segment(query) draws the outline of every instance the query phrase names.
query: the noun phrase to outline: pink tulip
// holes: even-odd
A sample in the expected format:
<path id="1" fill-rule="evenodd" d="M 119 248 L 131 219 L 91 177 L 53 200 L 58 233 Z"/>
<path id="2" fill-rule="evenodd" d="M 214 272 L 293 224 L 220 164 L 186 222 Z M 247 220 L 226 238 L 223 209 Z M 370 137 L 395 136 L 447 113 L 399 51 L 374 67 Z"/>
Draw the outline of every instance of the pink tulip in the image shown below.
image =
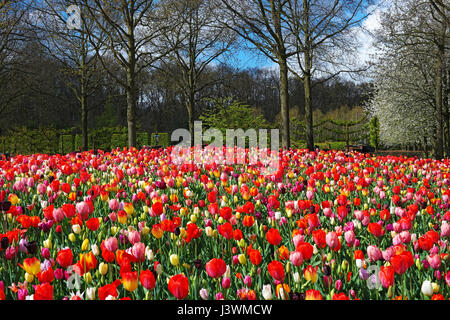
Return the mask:
<path id="1" fill-rule="evenodd" d="M 230 278 L 226 277 L 225 276 L 222 280 L 222 286 L 225 290 L 226 289 L 230 288 L 231 284 L 231 282 Z"/>
<path id="2" fill-rule="evenodd" d="M 77 212 L 82 216 L 80 217 L 84 220 L 87 220 L 87 218 L 90 212 L 90 210 L 89 205 L 85 202 L 83 201 L 76 204 L 76 208 Z"/>
<path id="3" fill-rule="evenodd" d="M 388 247 L 387 249 L 382 252 L 383 259 L 387 261 L 390 261 L 392 256 L 395 254 L 395 250 L 391 247 Z"/>
<path id="4" fill-rule="evenodd" d="M 336 248 L 339 245 L 338 240 L 339 242 L 336 232 L 328 232 L 326 236 L 326 242 L 328 246 L 332 249 Z"/>
<path id="5" fill-rule="evenodd" d="M 111 221 L 114 222 L 117 220 L 117 213 L 115 212 L 111 212 L 108 216 Z"/>
<path id="6" fill-rule="evenodd" d="M 46 192 L 47 188 L 44 184 L 40 183 L 42 184 L 38 184 L 37 189 L 38 193 L 42 195 L 43 194 Z"/>
<path id="7" fill-rule="evenodd" d="M 131 250 L 132 255 L 139 261 L 142 262 L 145 260 L 145 244 L 139 242 L 134 244 Z"/>
<path id="8" fill-rule="evenodd" d="M 118 242 L 117 238 L 113 237 L 109 237 L 111 238 L 106 239 L 104 243 L 105 248 L 110 251 L 113 252 L 115 252 L 118 248 Z"/>
<path id="9" fill-rule="evenodd" d="M 411 236 L 409 232 L 410 231 L 402 231 L 400 234 L 400 238 L 403 244 L 404 243 L 409 243 L 411 240 Z"/>
<path id="10" fill-rule="evenodd" d="M 381 250 L 377 247 L 375 246 L 369 245 L 367 249 L 367 253 L 370 261 L 373 262 L 374 262 L 381 259 L 382 258 L 382 254 Z"/>
<path id="11" fill-rule="evenodd" d="M 324 215 L 329 218 L 332 216 L 332 209 L 330 208 L 324 208 L 323 211 Z"/>
<path id="12" fill-rule="evenodd" d="M 355 234 L 353 230 L 348 230 L 350 231 L 345 232 L 345 239 L 349 247 L 350 247 L 354 244 L 355 240 L 356 239 Z"/>
<path id="13" fill-rule="evenodd" d="M 252 281 L 251 276 L 247 275 L 248 276 L 245 276 L 244 280 L 244 284 L 249 288 L 251 287 Z"/>
<path id="14" fill-rule="evenodd" d="M 450 224 L 445 221 L 444 221 L 441 226 L 441 237 L 449 237 L 450 235 Z"/>
<path id="15" fill-rule="evenodd" d="M 140 242 L 140 233 L 137 231 L 132 231 L 128 233 L 128 238 L 131 244 L 133 244 L 133 245 Z"/>
<path id="16" fill-rule="evenodd" d="M 119 203 L 117 199 L 110 199 L 108 202 L 109 208 L 113 211 L 118 211 L 119 209 L 120 204 Z"/>
<path id="17" fill-rule="evenodd" d="M 295 266 L 300 266 L 303 262 L 303 258 L 301 253 L 297 251 L 292 251 L 290 254 L 290 259 L 291 263 Z"/>
<path id="18" fill-rule="evenodd" d="M 56 222 L 59 222 L 63 221 L 65 216 L 64 213 L 63 209 L 59 208 L 55 209 L 54 209 L 53 213 L 53 217 Z"/>
<path id="19" fill-rule="evenodd" d="M 439 254 L 435 254 L 431 256 L 427 256 L 427 260 L 431 267 L 436 270 L 437 269 L 439 269 L 441 265 L 441 261 L 440 256 Z"/>

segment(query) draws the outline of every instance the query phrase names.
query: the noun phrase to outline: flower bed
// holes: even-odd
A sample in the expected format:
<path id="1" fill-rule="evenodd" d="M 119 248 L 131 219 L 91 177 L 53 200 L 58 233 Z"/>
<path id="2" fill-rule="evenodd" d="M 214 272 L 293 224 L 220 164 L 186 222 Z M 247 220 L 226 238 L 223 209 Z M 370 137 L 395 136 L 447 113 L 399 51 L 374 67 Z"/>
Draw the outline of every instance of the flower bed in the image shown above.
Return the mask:
<path id="1" fill-rule="evenodd" d="M 0 162 L 1 239 L 0 260 L 0 299 L 156 299 L 403 299 L 450 299 L 449 241 L 450 231 L 450 179 L 449 162 L 393 157 L 371 157 L 365 154 L 322 151 L 317 153 L 293 149 L 282 152 L 279 171 L 265 177 L 257 165 L 173 164 L 171 148 L 155 150 L 117 149 L 109 153 L 84 153 L 52 156 L 46 155 L 17 156 Z"/>

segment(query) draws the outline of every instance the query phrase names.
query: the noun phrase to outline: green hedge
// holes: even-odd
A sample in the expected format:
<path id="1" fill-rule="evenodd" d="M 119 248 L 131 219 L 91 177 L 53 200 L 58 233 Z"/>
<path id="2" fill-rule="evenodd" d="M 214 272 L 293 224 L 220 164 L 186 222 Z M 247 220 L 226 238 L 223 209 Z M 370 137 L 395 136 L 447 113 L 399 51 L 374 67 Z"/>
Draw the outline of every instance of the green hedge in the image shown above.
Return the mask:
<path id="1" fill-rule="evenodd" d="M 159 146 L 166 147 L 170 145 L 170 141 L 169 134 L 167 133 L 153 133 L 151 137 L 151 146 Z M 155 139 L 155 135 L 159 135 L 159 137 L 158 144 Z"/>
<path id="2" fill-rule="evenodd" d="M 82 147 L 82 136 L 79 128 L 73 128 L 64 130 L 60 130 L 48 128 L 42 129 L 36 129 L 18 128 L 13 130 L 9 130 L 4 136 L 0 136 L 0 152 L 13 154 L 34 154 L 38 153 L 55 154 L 66 154 L 71 152 L 80 150 Z M 88 149 L 99 149 L 108 151 L 114 148 L 127 146 L 128 141 L 126 128 L 102 128 L 89 131 L 88 138 Z M 137 147 L 140 148 L 149 144 L 149 135 L 145 132 L 137 132 Z"/>

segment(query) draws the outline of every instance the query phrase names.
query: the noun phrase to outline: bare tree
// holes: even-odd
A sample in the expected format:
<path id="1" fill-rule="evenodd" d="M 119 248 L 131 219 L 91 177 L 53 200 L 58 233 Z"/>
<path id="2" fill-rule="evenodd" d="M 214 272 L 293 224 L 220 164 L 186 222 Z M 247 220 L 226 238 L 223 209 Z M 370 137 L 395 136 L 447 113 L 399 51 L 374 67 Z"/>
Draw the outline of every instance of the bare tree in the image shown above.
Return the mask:
<path id="1" fill-rule="evenodd" d="M 337 0 L 333 1 L 315 0 L 288 0 L 286 6 L 286 19 L 292 36 L 288 39 L 289 45 L 293 46 L 297 53 L 289 63 L 289 69 L 304 85 L 307 148 L 313 151 L 314 145 L 312 99 L 312 87 L 329 80 L 341 74 L 349 74 L 367 70 L 367 67 L 344 58 L 355 55 L 358 46 L 355 40 L 353 27 L 359 27 L 368 16 L 368 8 L 372 5 L 372 1 L 354 0 Z M 322 78 L 312 83 L 313 77 L 318 74 Z"/>
<path id="2" fill-rule="evenodd" d="M 23 71 L 18 64 L 22 43 L 25 38 L 24 29 L 21 22 L 28 12 L 28 4 L 18 0 L 0 0 L 0 92 L 4 98 L 8 92 L 7 98 L 0 99 L 0 114 L 18 98 L 23 94 L 21 88 L 12 88 L 9 84 L 9 79 L 12 77 L 17 76 L 17 73 Z"/>
<path id="3" fill-rule="evenodd" d="M 101 84 L 99 78 L 102 71 L 99 63 L 97 54 L 89 40 L 87 30 L 92 29 L 94 22 L 86 18 L 81 22 L 82 7 L 78 5 L 76 1 L 70 0 L 44 0 L 34 4 L 33 9 L 35 17 L 30 22 L 36 38 L 45 49 L 47 53 L 55 59 L 63 66 L 62 73 L 66 74 L 66 84 L 72 91 L 80 107 L 81 115 L 82 149 L 88 150 L 88 113 L 95 107 L 88 104 L 88 98 L 94 94 Z M 101 32 L 97 32 L 97 39 L 104 41 L 105 37 Z M 63 14 L 67 12 L 71 15 L 67 17 Z"/>
<path id="4" fill-rule="evenodd" d="M 251 44 L 268 58 L 279 66 L 280 88 L 280 93 L 282 140 L 282 146 L 286 148 L 290 148 L 290 136 L 288 76 L 288 59 L 298 53 L 296 49 L 288 45 L 288 39 L 291 34 L 286 14 L 288 1 L 284 0 L 220 0 L 229 14 L 225 17 L 223 22 L 225 25 Z"/>
<path id="5" fill-rule="evenodd" d="M 183 93 L 188 115 L 189 128 L 193 142 L 194 137 L 194 122 L 197 116 L 197 110 L 196 105 L 200 98 L 202 92 L 208 86 L 215 82 L 218 79 L 211 79 L 201 82 L 201 78 L 207 67 L 229 51 L 229 50 L 236 42 L 236 38 L 235 33 L 224 27 L 221 22 L 222 8 L 218 0 L 191 0 L 187 1 L 179 0 L 173 0 L 166 3 L 168 10 L 179 20 L 179 24 L 173 31 L 163 34 L 162 40 L 175 50 L 162 60 L 165 66 L 164 70 L 171 70 L 168 64 L 175 63 L 182 73 L 180 77 L 173 78 L 179 89 Z"/>
<path id="6" fill-rule="evenodd" d="M 159 43 L 160 36 L 173 28 L 176 24 L 176 17 L 170 17 L 159 5 L 159 1 L 147 0 L 80 0 L 80 4 L 86 14 L 81 16 L 83 21 L 87 19 L 95 22 L 92 29 L 86 31 L 104 69 L 126 90 L 127 102 L 128 147 L 136 147 L 136 136 L 137 80 L 141 72 L 169 53 L 173 49 Z M 121 77 L 105 63 L 111 56 L 120 66 L 125 76 Z M 105 42 L 98 36 L 99 32 L 108 36 Z"/>

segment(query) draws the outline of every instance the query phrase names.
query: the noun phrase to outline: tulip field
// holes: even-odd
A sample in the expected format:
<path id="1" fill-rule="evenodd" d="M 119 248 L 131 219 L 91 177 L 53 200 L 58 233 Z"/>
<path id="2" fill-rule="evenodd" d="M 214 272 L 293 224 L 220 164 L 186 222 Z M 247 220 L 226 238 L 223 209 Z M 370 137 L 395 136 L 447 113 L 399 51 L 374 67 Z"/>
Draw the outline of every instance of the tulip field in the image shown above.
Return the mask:
<path id="1" fill-rule="evenodd" d="M 281 150 L 279 170 L 272 174 L 263 176 L 260 164 L 217 164 L 213 162 L 175 164 L 169 149 L 116 149 L 110 152 L 95 151 L 56 155 L 36 154 L 0 160 L 0 300 L 223 300 L 449 300 L 450 293 L 450 161 L 387 156 L 380 157 L 352 152 L 333 151 Z"/>

